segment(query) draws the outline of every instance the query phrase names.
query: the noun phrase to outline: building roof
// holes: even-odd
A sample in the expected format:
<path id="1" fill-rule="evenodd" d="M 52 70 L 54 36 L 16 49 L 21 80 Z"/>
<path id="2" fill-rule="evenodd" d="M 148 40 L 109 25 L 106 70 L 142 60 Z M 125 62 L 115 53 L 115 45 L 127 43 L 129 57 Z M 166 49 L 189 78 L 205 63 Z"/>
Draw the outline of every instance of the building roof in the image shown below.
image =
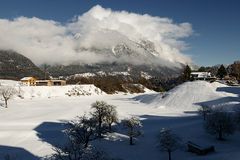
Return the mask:
<path id="1" fill-rule="evenodd" d="M 191 74 L 209 74 L 211 72 L 191 72 Z"/>
<path id="2" fill-rule="evenodd" d="M 192 72 L 191 75 L 195 75 L 199 78 L 204 78 L 211 77 L 211 73 L 209 72 Z"/>
<path id="3" fill-rule="evenodd" d="M 65 82 L 65 80 L 38 80 L 35 82 Z"/>
<path id="4" fill-rule="evenodd" d="M 35 77 L 24 77 L 20 80 L 23 81 L 29 80 Z"/>

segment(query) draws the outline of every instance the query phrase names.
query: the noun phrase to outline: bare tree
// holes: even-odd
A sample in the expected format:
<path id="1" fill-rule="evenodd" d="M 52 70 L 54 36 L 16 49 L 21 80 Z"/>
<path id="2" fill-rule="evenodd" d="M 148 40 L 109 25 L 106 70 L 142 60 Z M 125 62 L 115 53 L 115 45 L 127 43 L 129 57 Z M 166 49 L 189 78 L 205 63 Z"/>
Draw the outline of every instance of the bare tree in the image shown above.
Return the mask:
<path id="1" fill-rule="evenodd" d="M 0 95 L 2 100 L 4 100 L 6 109 L 8 106 L 8 100 L 12 98 L 16 93 L 17 95 L 17 93 L 16 89 L 10 86 L 0 86 Z"/>
<path id="2" fill-rule="evenodd" d="M 67 135 L 76 143 L 83 144 L 83 147 L 86 148 L 87 148 L 90 141 L 95 139 L 96 123 L 95 119 L 91 118 L 89 118 L 84 115 L 84 116 L 76 118 L 78 119 L 74 121 L 70 121 L 68 124 L 69 127 L 68 128 L 66 131 Z"/>
<path id="3" fill-rule="evenodd" d="M 47 160 L 114 160 L 114 159 L 109 157 L 105 152 L 94 149 L 96 148 L 91 147 L 85 148 L 82 146 L 76 145 L 76 143 L 72 141 L 69 141 L 67 144 L 61 147 L 57 148 L 53 148 L 54 152 L 53 154 L 42 159 Z"/>
<path id="4" fill-rule="evenodd" d="M 112 130 L 112 124 L 118 122 L 117 112 L 116 110 L 116 106 L 112 105 L 107 105 L 107 109 L 105 119 L 105 121 L 108 125 L 108 129 L 110 133 Z"/>
<path id="5" fill-rule="evenodd" d="M 211 111 L 211 108 L 207 106 L 203 105 L 202 104 L 201 109 L 200 107 L 198 111 L 200 115 L 202 115 L 204 120 L 206 120 L 207 113 L 208 115 Z"/>
<path id="6" fill-rule="evenodd" d="M 128 129 L 128 133 L 130 145 L 133 145 L 133 138 L 137 137 L 141 135 L 142 135 L 142 131 L 141 130 L 142 124 L 139 118 L 138 117 L 134 117 L 134 116 L 128 119 L 123 120 L 123 123 L 124 127 Z"/>
<path id="7" fill-rule="evenodd" d="M 223 140 L 225 136 L 233 134 L 236 128 L 235 120 L 234 119 L 232 115 L 232 113 L 228 113 L 220 110 L 214 110 L 207 118 L 205 124 L 205 128 L 208 133 L 212 135 L 216 135 L 219 140 Z"/>
<path id="8" fill-rule="evenodd" d="M 107 114 L 107 103 L 103 101 L 96 101 L 96 102 L 92 104 L 92 108 L 94 111 L 90 114 L 97 120 L 98 126 L 98 137 L 101 137 L 102 136 L 102 132 L 103 132 L 102 126 L 104 122 L 104 120 Z"/>
<path id="9" fill-rule="evenodd" d="M 77 117 L 77 119 L 68 123 L 68 127 L 65 131 L 67 139 L 67 143 L 61 146 L 59 146 L 52 149 L 56 152 L 54 154 L 49 156 L 44 159 L 46 160 L 106 160 L 111 159 L 104 152 L 97 150 L 92 146 L 88 145 L 90 141 L 95 139 L 97 137 L 95 136 L 96 130 L 96 120 L 90 117 L 91 118 L 87 118 L 85 115 L 81 117 Z"/>
<path id="10" fill-rule="evenodd" d="M 171 160 L 171 153 L 180 147 L 180 144 L 181 140 L 178 136 L 173 133 L 172 132 L 170 129 L 163 129 L 165 128 L 161 129 L 158 140 L 160 150 L 163 151 L 169 152 L 168 153 L 168 157 L 170 158 L 167 159 Z"/>

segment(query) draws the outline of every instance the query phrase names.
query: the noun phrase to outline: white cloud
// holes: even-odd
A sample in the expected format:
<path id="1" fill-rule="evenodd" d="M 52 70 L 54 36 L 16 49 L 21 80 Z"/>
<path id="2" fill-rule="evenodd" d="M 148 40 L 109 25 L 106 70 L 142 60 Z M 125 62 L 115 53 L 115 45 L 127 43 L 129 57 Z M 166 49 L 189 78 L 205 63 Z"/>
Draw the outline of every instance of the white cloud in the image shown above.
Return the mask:
<path id="1" fill-rule="evenodd" d="M 45 63 L 54 64 L 68 64 L 77 61 L 81 63 L 93 63 L 105 61 L 111 61 L 115 60 L 113 57 L 96 53 L 92 50 L 88 50 L 82 51 L 82 48 L 92 48 L 103 49 L 110 48 L 120 43 L 129 43 L 132 41 L 138 42 L 143 39 L 153 42 L 157 51 L 158 51 L 159 63 L 163 62 L 168 62 L 172 64 L 176 62 L 183 63 L 191 63 L 191 59 L 183 54 L 182 53 L 186 45 L 181 39 L 189 36 L 193 33 L 191 24 L 187 23 L 175 24 L 171 19 L 165 18 L 155 17 L 145 14 L 146 15 L 141 15 L 124 11 L 113 11 L 110 9 L 105 9 L 98 5 L 97 5 L 84 14 L 78 17 L 73 21 L 64 25 L 52 20 L 45 20 L 33 17 L 34 18 L 20 17 L 12 20 L 0 19 L 0 49 L 11 49 L 21 53 L 32 60 L 37 64 Z"/>

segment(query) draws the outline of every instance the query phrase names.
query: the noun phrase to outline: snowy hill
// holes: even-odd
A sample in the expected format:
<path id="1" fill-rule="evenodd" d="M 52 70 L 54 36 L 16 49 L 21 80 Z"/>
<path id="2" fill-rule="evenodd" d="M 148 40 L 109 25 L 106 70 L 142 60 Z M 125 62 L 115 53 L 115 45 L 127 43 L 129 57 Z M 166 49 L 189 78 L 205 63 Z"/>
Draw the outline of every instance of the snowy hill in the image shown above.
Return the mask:
<path id="1" fill-rule="evenodd" d="M 173 89 L 168 92 L 161 94 L 157 94 L 143 95 L 135 97 L 136 100 L 138 100 L 143 103 L 146 103 L 157 108 L 169 111 L 169 110 L 180 111 L 180 112 L 185 111 L 196 111 L 203 102 L 204 102 L 205 105 L 217 106 L 215 105 L 219 105 L 209 101 L 228 96 L 236 96 L 231 93 L 223 92 L 219 92 L 217 88 L 226 87 L 228 86 L 221 84 L 217 82 L 211 83 L 204 81 L 195 81 L 193 82 L 187 82 L 181 85 L 180 85 Z"/>

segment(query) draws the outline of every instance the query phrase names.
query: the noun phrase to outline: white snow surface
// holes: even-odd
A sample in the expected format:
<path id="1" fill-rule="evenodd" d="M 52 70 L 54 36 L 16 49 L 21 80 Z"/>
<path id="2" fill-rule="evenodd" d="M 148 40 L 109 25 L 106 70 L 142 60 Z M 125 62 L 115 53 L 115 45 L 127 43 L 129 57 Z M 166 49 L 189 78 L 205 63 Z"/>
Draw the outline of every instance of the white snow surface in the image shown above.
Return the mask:
<path id="1" fill-rule="evenodd" d="M 207 144 L 215 146 L 217 152 L 204 156 L 200 156 L 187 152 L 185 147 L 172 153 L 172 158 L 182 160 L 237 160 L 240 156 L 239 150 L 240 146 L 239 132 L 229 137 L 224 142 L 218 141 L 204 131 L 202 118 L 192 113 L 184 112 L 197 110 L 197 103 L 202 104 L 217 105 L 235 103 L 239 103 L 240 87 L 230 87 L 217 83 L 211 83 L 201 81 L 187 82 L 177 87 L 166 93 L 150 93 L 127 95 L 121 94 L 117 95 L 97 94 L 93 94 L 90 96 L 67 96 L 63 93 L 73 86 L 56 87 L 38 87 L 34 88 L 35 98 L 30 97 L 31 88 L 20 87 L 24 90 L 25 99 L 16 98 L 9 101 L 9 108 L 0 107 L 0 159 L 3 159 L 4 155 L 8 154 L 12 157 L 18 160 L 36 160 L 42 157 L 53 153 L 52 147 L 57 145 L 63 143 L 62 130 L 64 129 L 63 122 L 67 120 L 71 120 L 78 116 L 91 112 L 91 104 L 97 100 L 103 100 L 110 104 L 116 105 L 119 117 L 121 119 L 134 115 L 139 116 L 143 124 L 143 128 L 144 135 L 135 139 L 135 145 L 131 146 L 128 143 L 128 138 L 125 131 L 120 127 L 113 133 L 109 134 L 103 139 L 94 141 L 90 143 L 107 152 L 110 156 L 127 160 L 150 160 L 167 159 L 167 153 L 159 151 L 157 147 L 157 135 L 161 128 L 170 128 L 178 135 L 182 137 L 183 145 L 190 140 L 194 142 Z M 16 81 L 6 81 L 0 80 L 1 85 L 9 85 L 16 86 Z M 50 90 L 47 88 L 51 88 L 51 96 L 47 95 Z M 41 92 L 41 96 L 37 96 L 38 91 Z M 84 86 L 89 89 L 90 86 Z"/>
<path id="2" fill-rule="evenodd" d="M 109 74 L 109 75 L 114 76 L 118 75 L 129 76 L 131 74 L 127 72 L 112 72 L 110 73 Z"/>
<path id="3" fill-rule="evenodd" d="M 106 94 L 106 93 L 102 91 L 102 90 L 91 84 L 78 85 L 74 85 L 56 86 L 25 86 L 21 84 L 22 83 L 18 81 L 6 80 L 0 80 L 0 84 L 2 85 L 6 85 L 10 86 L 15 87 L 18 93 L 19 96 L 20 94 L 22 98 L 51 98 L 56 97 L 73 96 L 82 95 L 86 96 L 95 95 Z"/>
<path id="4" fill-rule="evenodd" d="M 171 110 L 175 111 L 197 111 L 199 107 L 200 106 L 204 104 L 204 105 L 208 105 L 212 107 L 222 105 L 219 103 L 212 103 L 212 100 L 216 100 L 221 98 L 224 97 L 237 97 L 239 96 L 230 92 L 218 91 L 216 91 L 220 88 L 226 88 L 227 86 L 223 84 L 217 82 L 211 83 L 204 81 L 196 81 L 192 82 L 187 82 L 183 84 L 178 86 L 171 90 L 165 93 L 159 94 L 157 93 L 141 95 L 134 98 L 141 102 L 164 110 L 168 112 Z M 225 101 L 223 101 L 227 103 L 229 102 Z"/>
<path id="5" fill-rule="evenodd" d="M 74 77 L 83 77 L 87 78 L 88 77 L 92 77 L 96 76 L 96 74 L 87 72 L 88 73 L 85 73 L 75 74 Z"/>

